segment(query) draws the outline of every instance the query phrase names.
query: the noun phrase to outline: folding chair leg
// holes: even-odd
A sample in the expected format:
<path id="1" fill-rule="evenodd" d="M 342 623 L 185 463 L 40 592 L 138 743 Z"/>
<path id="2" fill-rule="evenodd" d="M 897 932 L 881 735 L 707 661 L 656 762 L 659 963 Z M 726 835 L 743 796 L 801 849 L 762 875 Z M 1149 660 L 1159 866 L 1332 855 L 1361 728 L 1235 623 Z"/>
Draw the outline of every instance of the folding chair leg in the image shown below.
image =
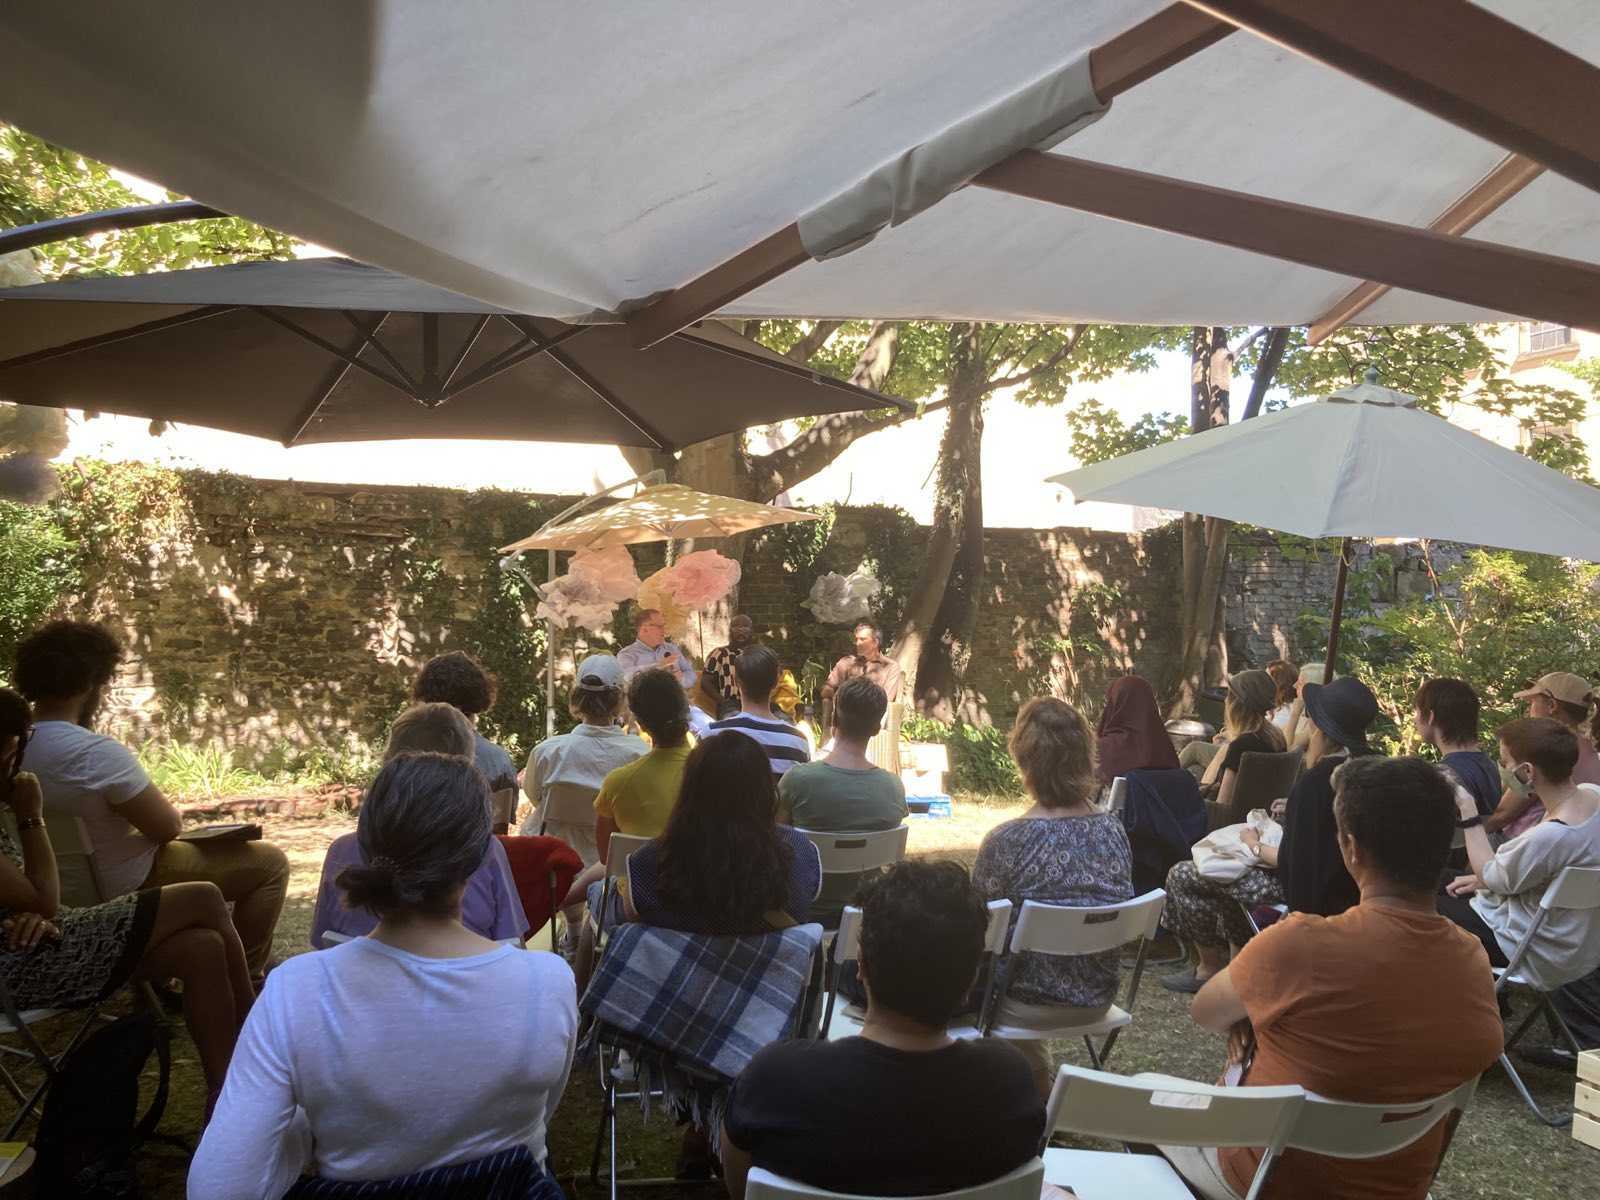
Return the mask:
<path id="1" fill-rule="evenodd" d="M 619 1163 L 618 1128 L 618 1118 L 616 1106 L 616 1090 L 614 1082 L 611 1087 L 607 1105 L 607 1128 L 609 1132 L 609 1151 L 610 1161 L 609 1184 L 609 1200 L 618 1200 L 619 1189 L 618 1174 Z"/>
<path id="2" fill-rule="evenodd" d="M 1101 1055 L 1096 1049 L 1092 1040 L 1089 1036 L 1085 1035 L 1083 1040 L 1088 1052 L 1092 1065 L 1096 1070 L 1101 1069 L 1102 1065 Z"/>
<path id="3" fill-rule="evenodd" d="M 1105 1069 L 1104 1065 L 1107 1061 L 1121 1031 L 1120 1029 L 1113 1029 L 1104 1039 L 1099 1049 L 1098 1060 L 1095 1065 L 1097 1069 Z"/>
<path id="4" fill-rule="evenodd" d="M 1563 1113 L 1547 1114 L 1533 1098 L 1513 1064 L 1508 1054 L 1502 1053 L 1499 1060 L 1515 1088 L 1529 1109 L 1542 1123 L 1553 1128 L 1564 1128 L 1572 1123 L 1572 1113 Z"/>
<path id="5" fill-rule="evenodd" d="M 602 1063 L 602 1090 L 603 1100 L 601 1118 L 597 1131 L 591 1159 L 590 1176 L 590 1185 L 597 1185 L 599 1180 L 599 1169 L 601 1154 L 609 1131 L 611 1135 L 612 1149 L 613 1194 L 615 1190 L 615 1132 L 611 1125 L 615 1119 L 616 1092 L 615 1083 L 607 1081 L 604 1065 L 603 1050 L 599 1056 Z"/>

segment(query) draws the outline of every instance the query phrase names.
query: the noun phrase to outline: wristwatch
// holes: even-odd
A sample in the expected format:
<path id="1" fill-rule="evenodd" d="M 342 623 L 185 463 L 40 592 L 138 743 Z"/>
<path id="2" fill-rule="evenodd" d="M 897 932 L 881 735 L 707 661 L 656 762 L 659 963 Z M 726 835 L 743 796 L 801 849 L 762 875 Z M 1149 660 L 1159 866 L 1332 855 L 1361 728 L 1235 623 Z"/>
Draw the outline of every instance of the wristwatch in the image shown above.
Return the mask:
<path id="1" fill-rule="evenodd" d="M 1468 818 L 1458 820 L 1456 824 L 1458 829 L 1464 830 L 1482 825 L 1484 821 L 1484 816 L 1480 814 L 1476 814 Z"/>
<path id="2" fill-rule="evenodd" d="M 16 829 L 20 832 L 36 828 L 43 828 L 46 823 L 42 817 L 27 817 L 16 820 Z"/>

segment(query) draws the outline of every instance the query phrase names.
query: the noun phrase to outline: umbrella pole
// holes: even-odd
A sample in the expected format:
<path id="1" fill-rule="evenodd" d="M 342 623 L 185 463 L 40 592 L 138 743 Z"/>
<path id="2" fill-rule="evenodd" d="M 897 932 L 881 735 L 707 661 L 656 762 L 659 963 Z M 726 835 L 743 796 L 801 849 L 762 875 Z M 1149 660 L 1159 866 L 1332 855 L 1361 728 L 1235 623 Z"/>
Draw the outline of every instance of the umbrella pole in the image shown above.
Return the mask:
<path id="1" fill-rule="evenodd" d="M 1346 590 L 1349 563 L 1353 550 L 1353 538 L 1345 537 L 1341 543 L 1340 554 L 1325 662 L 1324 682 L 1334 679 L 1334 665 L 1339 645 L 1342 615 Z"/>
<path id="2" fill-rule="evenodd" d="M 546 691 L 546 738 L 553 736 L 554 727 L 555 672 L 556 656 L 556 626 L 553 618 L 547 618 L 547 668 Z M 548 579 L 552 581 L 556 578 L 556 550 L 548 550 Z"/>

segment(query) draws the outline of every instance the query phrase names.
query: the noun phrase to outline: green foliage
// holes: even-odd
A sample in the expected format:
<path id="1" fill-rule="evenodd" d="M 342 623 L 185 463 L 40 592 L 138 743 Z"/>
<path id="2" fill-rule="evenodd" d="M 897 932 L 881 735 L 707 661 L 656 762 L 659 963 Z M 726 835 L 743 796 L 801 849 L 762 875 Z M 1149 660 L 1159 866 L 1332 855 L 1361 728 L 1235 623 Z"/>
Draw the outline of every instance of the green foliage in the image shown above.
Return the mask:
<path id="1" fill-rule="evenodd" d="M 911 741 L 943 744 L 947 747 L 950 759 L 950 787 L 957 791 L 1013 796 L 1022 794 L 1023 786 L 1006 744 L 1007 734 L 994 726 L 980 726 L 962 722 L 949 723 L 925 717 L 909 715 L 904 720 L 902 731 L 904 738 Z"/>
<path id="2" fill-rule="evenodd" d="M 236 765 L 230 751 L 216 745 L 194 746 L 182 744 L 147 743 L 138 747 L 136 753 L 151 779 L 162 792 L 173 798 L 195 800 L 232 796 L 269 787 L 271 782 L 259 773 Z"/>
<path id="3" fill-rule="evenodd" d="M 1172 413 L 1143 413 L 1130 426 L 1116 411 L 1106 407 L 1097 399 L 1090 398 L 1067 411 L 1066 420 L 1071 437 L 1070 448 L 1075 461 L 1085 466 L 1172 441 L 1188 433 L 1188 419 Z"/>
<path id="4" fill-rule="evenodd" d="M 0 502 L 0 662 L 10 666 L 19 642 L 54 610 L 61 597 L 75 587 L 78 579 L 78 543 L 70 538 L 52 508 Z"/>
<path id="5" fill-rule="evenodd" d="M 36 248 L 34 253 L 42 274 L 52 279 L 67 275 L 134 274 L 232 262 L 292 258 L 295 239 L 236 217 L 151 226 L 97 237 L 72 239 Z M 0 122 L 0 229 L 113 208 L 145 204 L 145 199 L 116 179 L 106 165 L 54 145 L 14 127 Z M 168 199 L 183 198 L 171 192 Z"/>
<path id="6" fill-rule="evenodd" d="M 825 504 L 806 510 L 818 513 L 819 519 L 815 521 L 797 521 L 773 527 L 769 536 L 781 547 L 784 569 L 791 572 L 805 573 L 811 570 L 821 555 L 833 532 L 837 516 L 837 505 Z"/>
<path id="7" fill-rule="evenodd" d="M 1600 678 L 1600 566 L 1568 563 L 1546 556 L 1500 551 L 1473 550 L 1460 566 L 1441 573 L 1439 594 L 1410 599 L 1383 610 L 1374 608 L 1369 573 L 1352 572 L 1354 586 L 1347 602 L 1339 670 L 1357 675 L 1374 688 L 1386 721 L 1380 738 L 1389 748 L 1414 752 L 1419 744 L 1412 726 L 1412 702 L 1418 688 L 1428 678 L 1445 676 L 1465 679 L 1477 689 L 1483 703 L 1483 732 L 1488 746 L 1498 725 L 1523 713 L 1513 693 L 1548 671 L 1571 671 L 1590 679 Z M 1326 621 L 1314 620 L 1312 626 L 1325 635 Z"/>

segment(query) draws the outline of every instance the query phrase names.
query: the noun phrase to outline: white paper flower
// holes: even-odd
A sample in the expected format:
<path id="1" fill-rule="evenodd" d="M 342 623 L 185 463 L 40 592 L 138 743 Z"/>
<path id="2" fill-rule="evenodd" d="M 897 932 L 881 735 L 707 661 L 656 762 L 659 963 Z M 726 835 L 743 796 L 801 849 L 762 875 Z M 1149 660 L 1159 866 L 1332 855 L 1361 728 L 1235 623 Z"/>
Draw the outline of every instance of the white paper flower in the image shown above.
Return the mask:
<path id="1" fill-rule="evenodd" d="M 625 547 L 619 546 L 601 550 L 580 552 L 571 559 L 567 572 L 540 588 L 541 600 L 535 611 L 536 617 L 550 620 L 561 626 L 581 627 L 593 631 L 601 631 L 609 627 L 618 603 L 638 595 L 640 584 L 631 556 Z"/>
<path id="2" fill-rule="evenodd" d="M 804 606 L 809 608 L 820 622 L 842 624 L 870 617 L 872 600 L 881 592 L 882 585 L 866 567 L 860 567 L 848 577 L 831 571 L 823 575 L 814 582 Z"/>

